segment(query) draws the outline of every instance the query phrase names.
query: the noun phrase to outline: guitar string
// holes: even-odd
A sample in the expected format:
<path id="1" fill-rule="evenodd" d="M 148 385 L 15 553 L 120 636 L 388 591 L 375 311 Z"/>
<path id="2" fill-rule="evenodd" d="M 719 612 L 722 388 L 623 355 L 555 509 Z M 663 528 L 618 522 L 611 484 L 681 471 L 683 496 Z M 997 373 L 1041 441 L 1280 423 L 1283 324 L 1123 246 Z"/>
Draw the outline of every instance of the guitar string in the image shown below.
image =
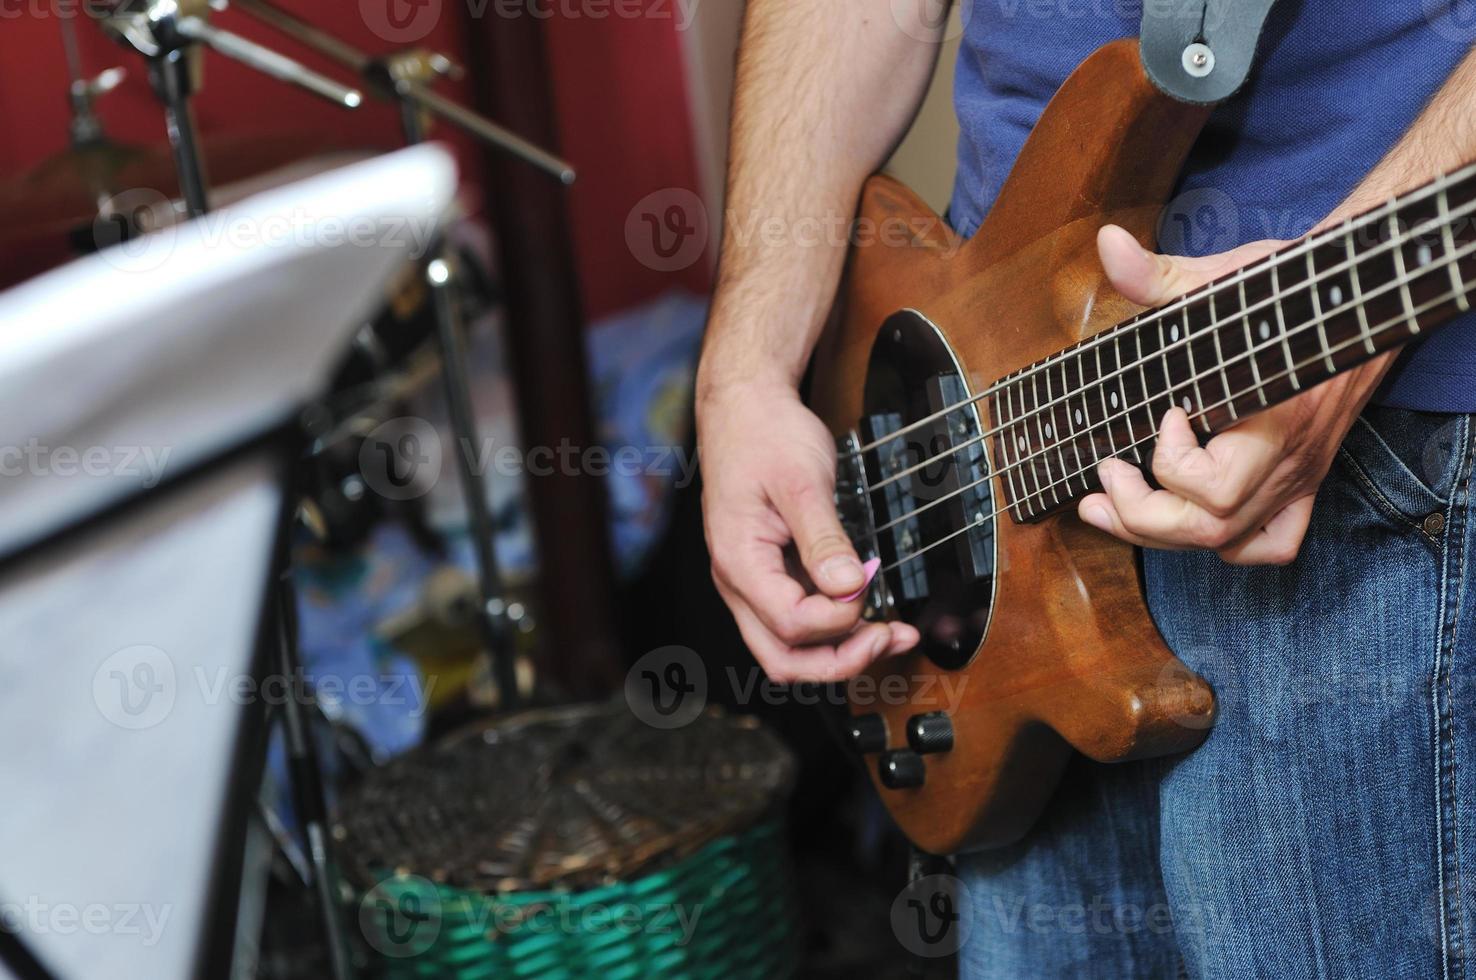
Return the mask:
<path id="1" fill-rule="evenodd" d="M 1449 270 L 1450 266 L 1476 252 L 1476 242 L 1459 249 L 1440 260 L 1423 267 L 1397 280 L 1393 280 L 1351 301 L 1297 325 L 1278 337 L 1250 347 L 1244 351 L 1222 362 L 1218 368 L 1204 371 L 1187 378 L 1174 387 L 1179 388 L 1218 374 L 1223 376 L 1224 368 L 1276 347 L 1323 324 L 1329 318 L 1341 315 L 1372 300 L 1404 288 L 1421 277 Z M 1070 440 L 1059 440 L 1049 446 L 1044 446 L 991 472 L 990 476 L 1000 476 L 1054 453 L 1061 454 L 1063 447 L 1070 446 L 1079 459 L 1081 455 L 1074 448 L 1082 435 L 1090 436 L 1096 429 L 1108 427 L 1110 445 L 1110 425 L 1117 420 L 1127 418 L 1135 411 L 1152 408 L 1152 403 L 1170 395 L 1172 391 L 1166 391 L 1133 404 L 1125 404 L 1122 410 L 1095 421 L 1079 431 L 1073 428 Z M 868 488 L 868 492 L 873 492 L 915 471 L 920 467 L 957 455 L 965 450 L 986 440 L 989 432 L 981 436 L 973 438 L 953 449 L 942 452 L 916 466 L 912 466 Z M 1289 375 L 1285 373 L 1263 380 L 1240 395 L 1253 393 L 1258 389 L 1265 389 L 1267 381 L 1274 381 Z M 927 508 L 921 507 L 916 510 L 902 515 L 875 530 L 880 531 L 889 528 L 909 516 Z M 938 503 L 952 496 L 966 492 L 981 483 L 985 477 L 931 503 Z M 1034 493 L 1027 492 L 1022 497 L 1041 496 L 1058 483 L 1054 482 Z M 1068 483 L 1073 476 L 1089 471 L 1089 467 L 1067 475 L 1064 479 Z M 1206 407 L 1201 413 L 1191 415 L 1191 419 L 1204 417 L 1210 409 Z M 1366 336 L 1361 332 L 1356 339 L 1362 341 Z M 1335 350 L 1342 350 L 1344 345 L 1340 344 Z M 1326 354 L 1319 354 L 1316 359 L 1321 359 Z M 1470 292 L 1475 285 L 1464 290 Z M 1049 465 L 1047 461 L 1047 475 L 1049 475 Z"/>
<path id="2" fill-rule="evenodd" d="M 1240 284 L 1250 276 L 1274 267 L 1355 231 L 1371 227 L 1403 208 L 1423 201 L 1476 174 L 1476 162 L 1461 170 L 1441 176 L 1425 186 L 1358 216 L 1351 217 L 1335 228 L 1329 229 L 1201 287 L 1161 307 L 1149 310 L 1026 367 L 1019 372 L 1000 379 L 976 395 L 915 421 L 892 435 L 898 435 L 948 414 L 1048 368 L 1068 356 L 1084 354 L 1151 319 L 1160 319 L 1229 286 Z M 1382 245 L 1359 257 L 1328 271 L 1334 273 L 1383 252 L 1386 248 Z M 864 453 L 888 440 L 883 437 L 849 452 L 852 456 Z M 1441 222 L 1433 220 L 1407 236 L 1404 242 Z M 1280 300 L 1281 296 L 1271 296 L 1256 307 Z M 1471 209 L 1472 203 L 1456 209 L 1463 214 Z"/>
<path id="3" fill-rule="evenodd" d="M 1425 186 L 1358 216 L 1351 217 L 1335 228 L 1328 229 L 1188 293 L 1165 305 L 1142 313 L 996 381 L 976 394 L 913 422 L 895 432 L 849 451 L 847 455 L 856 456 L 871 450 L 897 436 L 936 420 L 1049 368 L 1066 357 L 1084 354 L 1151 320 L 1163 320 L 1166 316 L 1262 272 L 1357 231 L 1372 227 L 1398 210 L 1421 202 L 1476 174 L 1476 162 L 1458 171 L 1440 176 Z M 1267 298 L 1241 314 L 1259 310 L 1310 283 L 1337 273 L 1385 252 L 1391 243 L 1381 243 L 1378 247 L 1325 271 L 1319 279 L 1305 281 L 1292 289 Z M 1476 205 L 1474 201 L 1448 212 L 1445 218 L 1430 221 L 1409 232 L 1398 242 L 1402 245 L 1422 233 L 1469 212 Z M 1187 343 L 1190 337 L 1160 349 L 1159 353 Z M 1209 325 L 1215 329 L 1231 321 L 1226 320 Z M 1142 361 L 1120 368 L 1125 372 Z"/>
<path id="4" fill-rule="evenodd" d="M 970 441 L 920 461 L 907 469 L 890 475 L 871 489 L 879 489 L 949 455 L 953 455 L 972 444 L 982 442 L 1094 387 L 1102 388 L 1106 382 L 1154 362 L 1156 358 L 1237 321 L 1245 321 L 1254 313 L 1281 302 L 1303 289 L 1319 286 L 1356 265 L 1404 246 L 1427 231 L 1476 211 L 1476 199 L 1441 218 L 1434 219 L 1400 238 L 1389 240 L 1355 260 L 1339 264 L 1293 286 L 1192 333 L 1187 330 L 1185 337 L 1105 374 L 1074 391 L 1062 393 L 1008 421 L 997 424 L 974 437 Z M 850 457 L 877 448 L 916 428 L 921 422 L 939 417 L 937 412 L 925 419 L 914 422 L 868 444 L 869 450 L 853 450 L 846 453 Z M 1396 280 L 1360 297 L 1363 301 L 1387 291 L 1400 283 Z M 1422 274 L 1447 262 L 1449 256 L 1442 256 L 1438 261 L 1420 268 L 1414 275 Z M 984 397 L 986 392 L 956 404 L 950 412 L 966 407 Z M 1292 335 L 1288 330 L 1265 342 L 1274 347 Z M 1218 372 L 1213 370 L 1196 374 L 1182 383 L 1188 384 Z M 1339 306 L 1339 313 L 1359 304 L 1356 300 Z M 1012 384 L 1018 379 L 1010 378 L 1001 383 Z M 1222 368 L 1238 358 L 1221 363 Z"/>
<path id="5" fill-rule="evenodd" d="M 986 515 L 980 515 L 974 520 L 883 567 L 880 572 L 890 571 L 912 561 L 931 550 L 959 536 L 1016 507 L 1017 502 L 996 509 Z M 1333 346 L 1327 353 L 1336 353 L 1354 344 L 1361 343 L 1365 336 L 1372 336 L 1393 328 L 1401 321 L 1416 318 L 1428 310 L 1453 300 L 1463 293 L 1452 291 L 1423 304 L 1412 313 L 1402 312 L 1368 331 Z M 1265 386 L 1263 382 L 1204 408 L 1199 416 L 1247 395 Z M 1296 371 L 1322 359 L 1325 355 L 1321 352 L 1268 379 L 1272 381 L 1287 377 Z M 1151 435 L 1130 443 L 1118 452 L 1133 449 L 1155 437 Z M 1063 479 L 1080 478 L 1092 468 L 1078 470 Z M 1048 486 L 1053 487 L 1064 481 L 1056 480 Z"/>

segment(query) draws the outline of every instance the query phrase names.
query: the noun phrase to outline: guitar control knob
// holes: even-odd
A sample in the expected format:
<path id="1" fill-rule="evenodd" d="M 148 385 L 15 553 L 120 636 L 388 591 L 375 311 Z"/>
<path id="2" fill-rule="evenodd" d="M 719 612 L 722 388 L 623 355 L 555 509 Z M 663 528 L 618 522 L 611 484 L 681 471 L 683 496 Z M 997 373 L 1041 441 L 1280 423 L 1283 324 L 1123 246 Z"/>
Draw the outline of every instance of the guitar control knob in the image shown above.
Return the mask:
<path id="1" fill-rule="evenodd" d="M 954 733 L 950 718 L 945 712 L 934 712 L 913 716 L 907 720 L 907 741 L 914 751 L 920 754 L 944 752 L 950 751 L 954 744 Z"/>
<path id="2" fill-rule="evenodd" d="M 907 748 L 887 752 L 880 757 L 878 764 L 881 782 L 889 789 L 907 789 L 921 787 L 926 779 L 925 763 L 922 757 Z"/>
<path id="3" fill-rule="evenodd" d="M 859 754 L 869 754 L 883 751 L 886 747 L 887 737 L 887 726 L 884 718 L 877 714 L 867 714 L 852 717 L 847 732 L 847 739 L 852 749 Z"/>

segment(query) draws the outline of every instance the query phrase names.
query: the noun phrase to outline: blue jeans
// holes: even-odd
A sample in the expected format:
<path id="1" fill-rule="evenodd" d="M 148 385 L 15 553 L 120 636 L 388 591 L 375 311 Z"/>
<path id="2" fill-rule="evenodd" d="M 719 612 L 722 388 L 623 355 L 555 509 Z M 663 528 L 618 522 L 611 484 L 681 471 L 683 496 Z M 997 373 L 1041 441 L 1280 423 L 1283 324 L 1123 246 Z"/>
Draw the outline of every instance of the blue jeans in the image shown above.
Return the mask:
<path id="1" fill-rule="evenodd" d="M 961 958 L 961 976 L 972 978 L 1311 978 L 1476 977 L 1476 806 L 1476 716 L 1469 686 L 1476 673 L 1476 614 L 1471 487 L 1474 416 L 1425 414 L 1374 406 L 1355 423 L 1318 495 L 1310 530 L 1298 560 L 1287 567 L 1236 568 L 1207 553 L 1145 553 L 1145 579 L 1150 606 L 1164 636 L 1181 659 L 1213 683 L 1220 715 L 1204 746 L 1186 756 L 1113 766 L 1076 759 L 1041 823 L 1015 847 L 960 857 L 958 873 L 972 903 L 972 924 Z"/>

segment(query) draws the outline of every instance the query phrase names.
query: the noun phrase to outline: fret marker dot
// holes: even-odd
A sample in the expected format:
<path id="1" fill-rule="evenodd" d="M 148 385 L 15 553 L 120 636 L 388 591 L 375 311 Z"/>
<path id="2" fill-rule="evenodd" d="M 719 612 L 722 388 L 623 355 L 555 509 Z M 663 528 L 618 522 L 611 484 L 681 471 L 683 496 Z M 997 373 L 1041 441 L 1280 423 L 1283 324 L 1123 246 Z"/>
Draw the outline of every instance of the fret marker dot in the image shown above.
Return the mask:
<path id="1" fill-rule="evenodd" d="M 1262 320 L 1259 325 L 1259 335 L 1262 340 L 1265 340 L 1269 338 L 1271 334 L 1271 328 L 1268 321 Z"/>
<path id="2" fill-rule="evenodd" d="M 1017 436 L 1017 447 L 1022 451 L 1026 450 L 1027 444 L 1026 440 L 1024 436 Z"/>
<path id="3" fill-rule="evenodd" d="M 1044 427 L 1044 433 L 1047 438 L 1053 437 L 1053 428 L 1051 424 L 1047 423 Z"/>
<path id="4" fill-rule="evenodd" d="M 1179 339 L 1179 327 L 1177 323 L 1171 325 L 1170 332 L 1170 341 L 1176 341 Z"/>
<path id="5" fill-rule="evenodd" d="M 1334 285 L 1329 289 L 1328 298 L 1330 305 L 1335 306 L 1341 305 L 1343 298 L 1343 293 L 1339 285 Z"/>
<path id="6" fill-rule="evenodd" d="M 1420 266 L 1425 266 L 1429 264 L 1433 261 L 1433 253 L 1431 247 L 1427 244 L 1422 244 L 1418 247 L 1417 256 L 1417 261 Z"/>
<path id="7" fill-rule="evenodd" d="M 1083 421 L 1083 414 L 1080 408 L 1075 410 L 1074 420 L 1077 425 L 1081 425 Z"/>
<path id="8" fill-rule="evenodd" d="M 1182 406 L 1186 414 L 1192 412 L 1192 404 L 1191 399 L 1187 396 L 1185 396 L 1182 403 Z"/>
<path id="9" fill-rule="evenodd" d="M 1113 392 L 1109 393 L 1109 400 L 1112 408 L 1117 408 L 1119 400 L 1118 395 L 1114 390 Z"/>

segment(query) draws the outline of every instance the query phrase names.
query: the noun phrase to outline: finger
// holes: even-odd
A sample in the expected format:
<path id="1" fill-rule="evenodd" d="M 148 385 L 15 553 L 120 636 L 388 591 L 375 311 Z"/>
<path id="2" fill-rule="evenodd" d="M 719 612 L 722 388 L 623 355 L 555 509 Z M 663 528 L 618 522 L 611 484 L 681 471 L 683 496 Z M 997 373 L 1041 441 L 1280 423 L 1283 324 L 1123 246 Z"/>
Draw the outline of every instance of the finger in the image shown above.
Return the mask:
<path id="1" fill-rule="evenodd" d="M 1223 273 L 1240 267 L 1274 250 L 1281 243 L 1269 241 L 1252 242 L 1225 253 L 1202 257 L 1184 257 L 1159 255 L 1146 249 L 1128 232 L 1119 226 L 1107 225 L 1098 231 L 1098 251 L 1104 270 L 1115 289 L 1131 301 L 1144 306 L 1156 306 L 1184 294 Z"/>
<path id="2" fill-rule="evenodd" d="M 1171 491 L 1152 489 L 1136 466 L 1110 458 L 1099 464 L 1098 474 L 1107 498 L 1106 512 L 1110 533 L 1146 547 L 1165 548 L 1195 547 L 1197 542 L 1187 539 L 1197 508 Z"/>
<path id="3" fill-rule="evenodd" d="M 1115 289 L 1129 300 L 1143 306 L 1156 306 L 1182 294 L 1202 282 L 1210 266 L 1205 259 L 1183 259 L 1155 254 L 1142 246 L 1130 233 L 1120 226 L 1108 225 L 1099 230 L 1097 242 L 1100 259 L 1109 280 Z"/>
<path id="4" fill-rule="evenodd" d="M 1273 516 L 1267 524 L 1229 547 L 1218 551 L 1222 560 L 1234 565 L 1286 565 L 1296 559 L 1309 526 L 1316 495 L 1309 494 L 1294 501 Z"/>
<path id="5" fill-rule="evenodd" d="M 1129 531 L 1123 524 L 1109 496 L 1104 493 L 1095 493 L 1083 498 L 1078 505 L 1078 515 L 1083 522 L 1121 540 L 1137 546 L 1173 550 L 1169 545 L 1153 541 Z"/>
<path id="6" fill-rule="evenodd" d="M 721 592 L 725 590 L 742 600 L 763 623 L 767 631 L 790 646 L 814 643 L 847 634 L 857 625 L 862 609 L 861 599 L 843 604 L 824 595 L 807 594 L 804 588 L 786 569 L 781 546 L 754 534 L 731 544 L 733 533 L 718 532 L 714 537 L 713 564 L 714 579 Z"/>
<path id="7" fill-rule="evenodd" d="M 920 632 L 914 627 L 908 624 L 899 622 L 888 623 L 891 630 L 892 640 L 886 655 L 895 655 L 904 653 L 914 648 L 920 643 L 921 637 Z"/>
<path id="8" fill-rule="evenodd" d="M 1192 548 L 1217 549 L 1230 544 L 1259 521 L 1251 515 L 1270 513 L 1271 502 L 1267 500 L 1263 509 L 1248 507 L 1230 519 L 1218 517 L 1170 491 L 1152 489 L 1136 467 L 1118 460 L 1107 460 L 1099 464 L 1098 472 L 1106 493 L 1108 507 L 1096 500 L 1090 509 L 1078 508 L 1084 521 L 1141 546 L 1170 550 Z"/>
<path id="9" fill-rule="evenodd" d="M 805 482 L 792 485 L 776 496 L 772 503 L 792 534 L 802 564 L 818 588 L 829 596 L 840 597 L 852 594 L 865 585 L 864 570 L 855 550 L 840 523 L 836 509 L 833 486 L 814 482 Z"/>
<path id="10" fill-rule="evenodd" d="M 1274 424 L 1264 416 L 1257 417 L 1212 439 L 1206 447 L 1200 447 L 1188 416 L 1180 407 L 1166 413 L 1153 451 L 1152 471 L 1160 486 L 1219 518 L 1230 518 L 1239 513 L 1267 482 L 1281 457 L 1281 446 Z"/>
<path id="11" fill-rule="evenodd" d="M 794 683 L 802 681 L 833 682 L 855 676 L 877 659 L 887 654 L 893 642 L 893 633 L 886 623 L 865 624 L 837 645 L 824 644 L 796 647 L 785 643 L 769 631 L 747 605 L 738 600 L 729 603 L 744 641 L 769 678 L 777 683 Z"/>

